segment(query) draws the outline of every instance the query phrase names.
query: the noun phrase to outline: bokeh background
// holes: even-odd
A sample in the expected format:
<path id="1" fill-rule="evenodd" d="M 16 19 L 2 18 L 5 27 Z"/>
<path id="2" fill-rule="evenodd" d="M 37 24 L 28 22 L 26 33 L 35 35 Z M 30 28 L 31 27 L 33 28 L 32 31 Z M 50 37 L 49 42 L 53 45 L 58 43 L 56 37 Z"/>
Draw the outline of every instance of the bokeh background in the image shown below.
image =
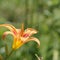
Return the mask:
<path id="1" fill-rule="evenodd" d="M 6 23 L 14 25 L 16 28 L 21 28 L 21 24 L 24 23 L 25 27 L 25 29 L 29 27 L 33 28 L 39 31 L 38 32 L 36 35 L 33 35 L 38 38 L 40 40 L 41 44 L 39 48 L 38 47 L 36 43 L 34 42 L 29 42 L 24 45 L 20 48 L 15 51 L 10 57 L 8 60 L 38 60 L 36 56 L 34 55 L 37 54 L 40 58 L 44 58 L 41 60 L 60 60 L 60 0 L 0 0 L 0 24 L 2 24 Z M 2 39 L 2 36 L 3 32 L 7 30 L 6 28 L 0 27 L 0 54 L 3 56 L 5 56 L 4 44 L 5 44 Z M 8 35 L 5 39 L 5 40 L 9 47 L 9 51 L 11 50 L 12 40 L 13 42 L 13 37 L 10 35 Z"/>

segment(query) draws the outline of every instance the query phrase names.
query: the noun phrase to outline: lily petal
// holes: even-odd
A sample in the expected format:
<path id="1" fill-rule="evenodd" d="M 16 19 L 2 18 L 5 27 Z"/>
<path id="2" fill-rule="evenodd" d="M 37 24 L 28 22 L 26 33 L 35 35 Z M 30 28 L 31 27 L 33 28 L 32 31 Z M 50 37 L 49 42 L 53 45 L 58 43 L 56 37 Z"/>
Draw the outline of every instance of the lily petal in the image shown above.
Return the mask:
<path id="1" fill-rule="evenodd" d="M 6 35 L 10 34 L 14 36 L 15 36 L 12 32 L 8 31 L 7 31 L 5 32 L 4 32 L 2 37 L 3 39 L 7 36 Z"/>
<path id="2" fill-rule="evenodd" d="M 33 41 L 37 42 L 37 43 L 40 47 L 40 42 L 37 38 L 33 37 L 31 37 L 25 41 L 25 43 L 29 41 Z"/>
<path id="3" fill-rule="evenodd" d="M 15 34 L 17 34 L 16 28 L 13 26 L 9 24 L 1 24 L 0 26 L 6 27 L 7 28 L 12 32 Z"/>
<path id="4" fill-rule="evenodd" d="M 32 34 L 36 34 L 38 32 L 36 30 L 31 28 L 27 28 L 24 33 L 23 36 L 25 38 L 26 38 L 32 35 Z"/>
<path id="5" fill-rule="evenodd" d="M 13 42 L 13 46 L 12 47 L 14 50 L 17 49 L 23 45 L 23 41 L 22 40 L 18 40 L 16 37 Z"/>

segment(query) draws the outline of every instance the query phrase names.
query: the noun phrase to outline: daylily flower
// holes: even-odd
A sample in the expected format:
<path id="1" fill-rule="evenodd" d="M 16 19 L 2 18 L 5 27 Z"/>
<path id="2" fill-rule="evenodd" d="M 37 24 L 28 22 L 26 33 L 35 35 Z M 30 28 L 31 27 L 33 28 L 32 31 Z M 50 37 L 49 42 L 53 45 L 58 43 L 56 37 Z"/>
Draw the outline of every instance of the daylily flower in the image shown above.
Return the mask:
<path id="1" fill-rule="evenodd" d="M 31 37 L 31 35 L 36 34 L 38 32 L 34 29 L 30 28 L 27 28 L 24 32 L 24 25 L 22 23 L 22 28 L 21 29 L 17 29 L 13 26 L 10 24 L 0 24 L 0 26 L 2 26 L 7 28 L 11 31 L 8 31 L 4 32 L 3 36 L 3 40 L 6 36 L 6 35 L 10 34 L 13 35 L 14 38 L 12 47 L 14 50 L 20 47 L 24 44 L 29 41 L 35 41 L 39 44 L 37 45 L 40 45 L 40 41 L 36 38 L 35 37 Z"/>

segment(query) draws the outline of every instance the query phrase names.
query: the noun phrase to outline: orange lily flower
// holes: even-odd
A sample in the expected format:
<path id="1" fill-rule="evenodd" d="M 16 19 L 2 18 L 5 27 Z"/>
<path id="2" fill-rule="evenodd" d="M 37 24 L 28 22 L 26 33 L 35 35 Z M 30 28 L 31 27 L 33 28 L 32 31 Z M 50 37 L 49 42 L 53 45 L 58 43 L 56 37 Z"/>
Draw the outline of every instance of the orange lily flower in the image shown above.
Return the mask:
<path id="1" fill-rule="evenodd" d="M 13 35 L 14 38 L 12 47 L 14 50 L 20 47 L 24 44 L 29 41 L 33 41 L 32 40 L 37 42 L 38 44 L 39 45 L 40 45 L 40 41 L 36 38 L 35 37 L 31 37 L 31 35 L 36 34 L 38 32 L 34 29 L 30 28 L 27 28 L 24 32 L 24 25 L 22 23 L 22 28 L 21 29 L 17 29 L 13 26 L 10 24 L 0 24 L 0 26 L 2 26 L 7 28 L 11 31 L 8 31 L 4 32 L 3 36 L 3 40 L 4 39 L 6 35 L 10 34 Z"/>

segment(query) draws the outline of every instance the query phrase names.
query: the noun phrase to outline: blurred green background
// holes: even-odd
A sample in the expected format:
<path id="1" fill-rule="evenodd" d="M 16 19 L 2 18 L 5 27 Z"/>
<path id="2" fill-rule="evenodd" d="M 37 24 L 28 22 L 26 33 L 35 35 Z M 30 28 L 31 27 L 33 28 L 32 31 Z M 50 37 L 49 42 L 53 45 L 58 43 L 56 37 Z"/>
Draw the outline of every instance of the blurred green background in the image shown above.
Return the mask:
<path id="1" fill-rule="evenodd" d="M 43 57 L 43 59 L 41 60 L 60 60 L 60 0 L 0 0 L 0 24 L 2 24 L 6 23 L 14 25 L 16 28 L 21 28 L 21 24 L 24 23 L 25 27 L 25 29 L 29 27 L 33 28 L 39 31 L 38 32 L 36 35 L 33 35 L 38 38 L 40 40 L 41 44 L 39 48 L 38 47 L 36 43 L 34 42 L 29 42 L 24 45 L 20 48 L 15 51 L 10 57 L 8 60 L 38 60 L 36 56 L 34 55 L 37 54 L 40 58 Z M 4 28 L 0 27 L 0 54 L 3 56 L 5 56 L 4 43 L 2 39 L 2 36 L 3 32 L 7 30 L 8 29 Z M 11 50 L 12 40 L 13 42 L 13 37 L 10 35 L 8 35 L 5 40 L 9 47 L 9 51 Z"/>

